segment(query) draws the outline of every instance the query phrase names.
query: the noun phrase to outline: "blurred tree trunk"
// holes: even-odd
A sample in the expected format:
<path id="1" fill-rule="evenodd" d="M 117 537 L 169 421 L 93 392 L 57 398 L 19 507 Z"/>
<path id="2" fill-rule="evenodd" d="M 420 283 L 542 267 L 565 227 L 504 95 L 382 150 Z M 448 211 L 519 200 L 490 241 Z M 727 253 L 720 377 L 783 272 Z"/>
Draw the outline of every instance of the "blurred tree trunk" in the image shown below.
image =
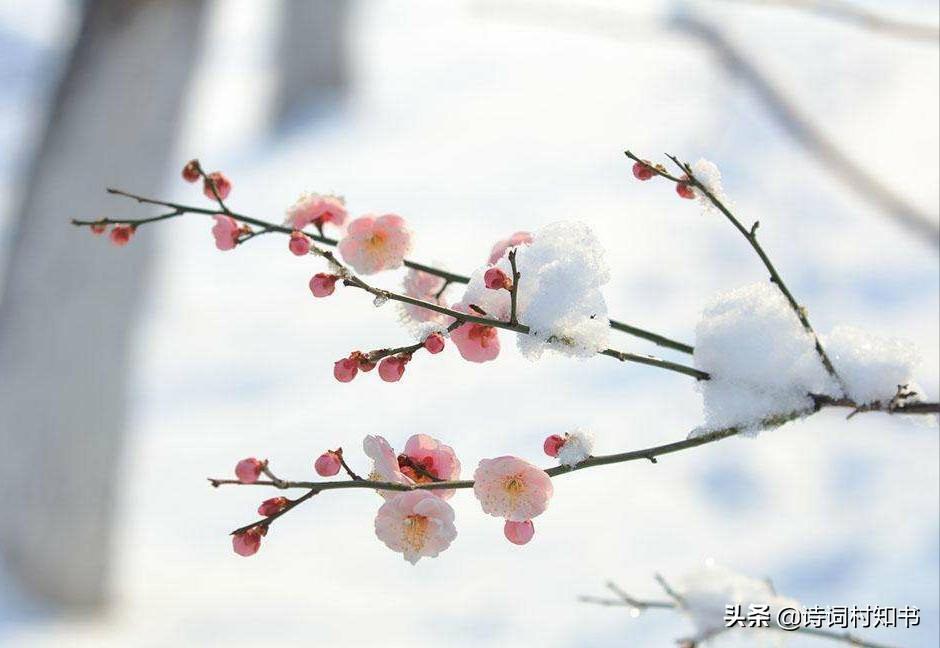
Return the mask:
<path id="1" fill-rule="evenodd" d="M 67 224 L 70 218 L 141 216 L 131 203 L 107 198 L 104 187 L 118 185 L 153 194 L 165 179 L 187 82 L 193 68 L 202 31 L 203 0 L 89 0 L 84 6 L 83 25 L 55 98 L 41 146 L 21 199 L 0 304 L 0 467 L 2 471 L 0 543 L 8 569 L 26 593 L 54 606 L 93 608 L 105 602 L 111 554 L 112 509 L 119 478 L 117 469 L 127 412 L 127 369 L 136 316 L 149 265 L 149 232 L 122 250 Z"/>
<path id="2" fill-rule="evenodd" d="M 348 82 L 348 47 L 347 29 L 350 0 L 283 0 L 279 36 L 279 77 L 276 111 L 276 127 L 281 128 L 289 127 L 315 116 L 318 111 L 342 98 Z"/>

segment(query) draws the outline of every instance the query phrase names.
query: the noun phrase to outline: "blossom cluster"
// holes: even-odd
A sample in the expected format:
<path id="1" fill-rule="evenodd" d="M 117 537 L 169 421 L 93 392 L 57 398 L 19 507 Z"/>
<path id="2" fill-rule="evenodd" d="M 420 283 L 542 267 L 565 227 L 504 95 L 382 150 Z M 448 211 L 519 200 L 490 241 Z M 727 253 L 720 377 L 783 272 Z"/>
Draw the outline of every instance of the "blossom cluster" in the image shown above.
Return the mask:
<path id="1" fill-rule="evenodd" d="M 455 512 L 448 502 L 456 493 L 455 482 L 460 478 L 461 464 L 453 448 L 428 435 L 416 434 L 408 439 L 399 454 L 386 439 L 378 435 L 365 436 L 362 446 L 364 455 L 371 461 L 368 482 L 386 485 L 375 490 L 383 500 L 376 513 L 374 528 L 377 539 L 415 565 L 422 557 L 436 557 L 456 539 Z M 553 493 L 551 477 L 546 471 L 519 457 L 502 456 L 481 460 L 473 476 L 473 492 L 485 513 L 504 520 L 504 535 L 512 544 L 523 545 L 532 540 L 535 531 L 533 519 L 545 512 Z M 238 555 L 249 556 L 257 552 L 272 520 L 298 502 L 281 496 L 263 500 L 257 513 L 265 518 L 260 522 L 241 529 L 233 534 L 233 549 Z M 581 429 L 562 435 L 550 435 L 543 444 L 546 454 L 558 458 L 560 465 L 571 468 L 589 458 L 594 437 Z M 334 477 L 345 468 L 353 480 L 362 480 L 346 466 L 341 449 L 326 451 L 314 461 L 314 471 L 322 477 Z M 254 484 L 268 471 L 267 462 L 250 456 L 235 465 L 235 476 L 240 484 Z"/>

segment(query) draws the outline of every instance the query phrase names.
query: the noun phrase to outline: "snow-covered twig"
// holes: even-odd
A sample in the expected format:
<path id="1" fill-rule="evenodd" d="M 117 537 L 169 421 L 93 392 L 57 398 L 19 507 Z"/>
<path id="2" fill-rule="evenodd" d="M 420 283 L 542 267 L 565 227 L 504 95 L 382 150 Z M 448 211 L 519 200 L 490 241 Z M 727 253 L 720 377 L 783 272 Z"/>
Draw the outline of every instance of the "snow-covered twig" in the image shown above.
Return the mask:
<path id="1" fill-rule="evenodd" d="M 424 483 L 406 484 L 394 482 L 360 478 L 357 476 L 349 480 L 337 481 L 318 481 L 270 479 L 246 483 L 238 479 L 207 478 L 212 486 L 235 485 L 264 486 L 279 489 L 307 489 L 311 492 L 304 500 L 317 493 L 330 490 L 357 489 L 404 492 L 419 490 L 452 490 L 473 489 L 475 482 L 471 480 L 435 480 Z M 655 464 L 659 457 L 709 444 L 741 434 L 744 430 L 736 426 L 692 435 L 681 441 L 608 455 L 590 456 L 573 466 L 563 465 L 547 468 L 544 472 L 552 478 L 585 469 L 640 460 L 646 460 Z M 852 414 L 877 411 L 893 415 L 912 414 L 940 414 L 940 403 L 916 403 L 895 405 L 875 403 L 862 407 L 847 399 L 836 401 L 823 397 L 817 397 L 815 411 L 832 407 L 852 409 Z M 795 412 L 788 416 L 776 417 L 764 421 L 761 428 L 778 427 L 784 423 L 804 417 L 807 412 Z M 261 524 L 266 519 L 246 525 L 232 532 L 238 533 Z M 269 520 L 263 526 L 269 526 Z"/>
<path id="2" fill-rule="evenodd" d="M 592 596 L 578 596 L 580 602 L 610 607 L 625 607 L 637 614 L 648 609 L 663 609 L 679 611 L 687 611 L 687 606 L 682 602 L 681 596 L 658 574 L 656 579 L 670 597 L 670 601 L 650 600 L 633 597 L 611 581 L 605 585 L 616 594 L 618 598 L 608 598 Z M 795 633 L 843 643 L 859 648 L 893 648 L 885 644 L 870 642 L 848 632 L 840 632 L 810 627 L 798 627 L 786 630 L 772 623 L 766 626 L 758 626 L 747 630 Z M 702 631 L 692 637 L 680 639 L 676 642 L 682 648 L 695 648 L 722 634 L 735 631 L 736 627 L 725 627 L 715 624 L 710 629 Z M 730 604 L 736 601 L 725 601 Z"/>
<path id="3" fill-rule="evenodd" d="M 758 256 L 770 275 L 770 279 L 778 288 L 787 300 L 805 330 L 814 340 L 816 352 L 828 373 L 841 383 L 840 379 L 818 336 L 808 320 L 806 309 L 797 302 L 757 238 L 759 221 L 755 221 L 751 228 L 746 228 L 724 203 L 702 179 L 698 178 L 690 164 L 680 161 L 676 156 L 667 156 L 684 172 L 683 177 L 678 178 L 656 166 L 648 165 L 655 173 L 676 183 L 690 186 L 702 193 L 711 204 L 723 214 L 744 237 Z M 643 164 L 647 163 L 628 150 L 624 153 L 634 161 Z"/>
<path id="4" fill-rule="evenodd" d="M 143 225 L 189 214 L 210 216 L 228 215 L 240 222 L 262 228 L 260 231 L 246 233 L 238 240 L 241 244 L 261 233 L 278 233 L 292 235 L 292 228 L 231 211 L 222 204 L 219 209 L 202 208 L 143 196 L 115 188 L 108 188 L 107 193 L 132 199 L 139 203 L 166 207 L 174 211 L 163 215 L 150 218 L 117 220 L 113 219 L 85 220 L 75 219 L 71 221 L 73 225 L 86 227 L 116 225 L 127 225 L 135 228 Z M 650 342 L 659 346 L 692 355 L 693 349 L 691 345 L 645 329 L 618 320 L 610 319 L 610 328 Z M 450 284 L 469 284 L 470 277 L 433 266 L 405 259 L 402 264 L 407 268 L 442 278 L 445 282 L 441 292 Z M 309 238 L 318 243 L 332 247 L 338 246 L 339 240 L 326 236 L 321 231 L 317 233 L 304 232 Z"/>
<path id="5" fill-rule="evenodd" d="M 914 234 L 936 251 L 940 230 L 934 217 L 920 209 L 864 168 L 841 149 L 824 130 L 761 69 L 754 62 L 754 56 L 741 51 L 714 25 L 686 11 L 674 19 L 675 26 L 700 39 L 712 48 L 728 71 L 748 84 L 787 133 L 836 176 L 846 183 L 852 191 Z"/>

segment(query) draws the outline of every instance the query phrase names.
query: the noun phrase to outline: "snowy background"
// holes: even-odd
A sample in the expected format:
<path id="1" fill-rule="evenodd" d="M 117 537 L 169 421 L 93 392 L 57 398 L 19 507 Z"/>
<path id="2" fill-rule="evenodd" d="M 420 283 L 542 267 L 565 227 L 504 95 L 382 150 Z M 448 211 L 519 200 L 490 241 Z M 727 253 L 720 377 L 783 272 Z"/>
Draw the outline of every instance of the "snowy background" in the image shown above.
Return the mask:
<path id="1" fill-rule="evenodd" d="M 637 595 L 658 595 L 654 571 L 674 579 L 710 560 L 773 581 L 778 591 L 810 605 L 918 606 L 924 621 L 916 630 L 863 630 L 863 636 L 903 646 L 933 647 L 938 640 L 938 434 L 935 428 L 876 414 L 844 421 L 844 412 L 828 412 L 752 439 L 734 439 L 648 463 L 617 465 L 558 478 L 550 511 L 536 521 L 537 538 L 523 549 L 505 542 L 500 521 L 483 515 L 469 492 L 454 497 L 459 537 L 441 557 L 411 566 L 374 539 L 371 522 L 380 499 L 365 491 L 320 496 L 274 525 L 259 554 L 248 561 L 233 554 L 227 532 L 251 519 L 265 492 L 250 488 L 210 489 L 205 476 L 226 476 L 243 456 L 267 457 L 283 477 L 310 478 L 315 456 L 341 444 L 354 467 L 368 469 L 358 450 L 365 434 L 384 434 L 398 448 L 411 433 L 430 433 L 455 447 L 467 474 L 481 457 L 513 453 L 543 464 L 542 438 L 580 425 L 594 429 L 599 454 L 679 440 L 702 421 L 701 397 L 687 377 L 598 358 L 582 362 L 547 355 L 534 365 L 507 343 L 499 361 L 480 366 L 462 362 L 454 350 L 411 364 L 401 384 L 388 385 L 370 376 L 347 386 L 331 379 L 332 362 L 352 350 L 410 341 L 392 304 L 376 310 L 362 293 L 340 290 L 328 302 L 310 299 L 306 281 L 318 262 L 288 254 L 282 238 L 263 237 L 230 254 L 215 251 L 206 221 L 192 218 L 137 233 L 158 239 L 158 255 L 133 362 L 133 412 L 120 480 L 121 501 L 110 612 L 90 618 L 59 618 L 30 603 L 0 574 L 0 641 L 15 645 L 210 645 L 271 641 L 283 645 L 410 645 L 665 646 L 691 629 L 675 614 L 650 612 L 635 620 L 619 609 L 578 604 L 577 594 L 601 594 L 608 578 Z M 762 242 L 822 333 L 841 322 L 911 339 L 923 352 L 917 379 L 934 401 L 938 395 L 938 253 L 855 195 L 790 140 L 747 87 L 727 75 L 706 45 L 669 26 L 676 11 L 693 11 L 719 25 L 856 159 L 929 214 L 938 205 L 938 50 L 935 44 L 909 43 L 799 12 L 716 2 L 694 3 L 357 2 L 351 21 L 352 87 L 345 103 L 273 136 L 268 126 L 275 3 L 216 1 L 174 166 L 167 169 L 165 195 L 201 205 L 199 191 L 178 181 L 178 166 L 194 155 L 233 178 L 232 208 L 275 221 L 302 189 L 343 193 L 352 214 L 391 210 L 406 216 L 418 235 L 414 257 L 466 273 L 484 262 L 495 239 L 562 219 L 585 220 L 606 244 L 614 280 L 604 290 L 611 316 L 691 342 L 700 309 L 714 293 L 765 278 L 760 264 L 729 224 L 677 199 L 670 184 L 634 182 L 622 150 L 715 160 L 743 221 L 760 220 Z M 0 205 L 7 213 L 76 23 L 71 2 L 7 2 L 0 11 Z M 936 24 L 935 2 L 879 3 L 893 12 Z M 75 245 L 102 245 L 101 254 L 134 255 L 134 243 L 119 251 L 82 233 Z M 663 353 L 641 341 L 614 334 L 617 348 Z M 91 217 L 74 204 L 63 217 Z M 790 646 L 823 645 L 795 636 Z M 131 217 L 150 213 L 127 204 Z"/>

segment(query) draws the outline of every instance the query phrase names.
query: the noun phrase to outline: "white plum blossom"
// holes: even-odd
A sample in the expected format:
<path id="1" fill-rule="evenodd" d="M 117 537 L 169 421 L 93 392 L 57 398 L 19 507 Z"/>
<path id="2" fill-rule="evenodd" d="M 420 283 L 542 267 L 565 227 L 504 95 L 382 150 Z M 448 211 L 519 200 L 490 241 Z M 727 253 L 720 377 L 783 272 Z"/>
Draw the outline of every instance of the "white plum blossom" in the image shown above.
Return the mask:
<path id="1" fill-rule="evenodd" d="M 578 428 L 566 434 L 564 442 L 559 449 L 556 457 L 560 464 L 572 467 L 590 457 L 593 451 L 594 443 L 594 435 L 589 431 Z"/>

